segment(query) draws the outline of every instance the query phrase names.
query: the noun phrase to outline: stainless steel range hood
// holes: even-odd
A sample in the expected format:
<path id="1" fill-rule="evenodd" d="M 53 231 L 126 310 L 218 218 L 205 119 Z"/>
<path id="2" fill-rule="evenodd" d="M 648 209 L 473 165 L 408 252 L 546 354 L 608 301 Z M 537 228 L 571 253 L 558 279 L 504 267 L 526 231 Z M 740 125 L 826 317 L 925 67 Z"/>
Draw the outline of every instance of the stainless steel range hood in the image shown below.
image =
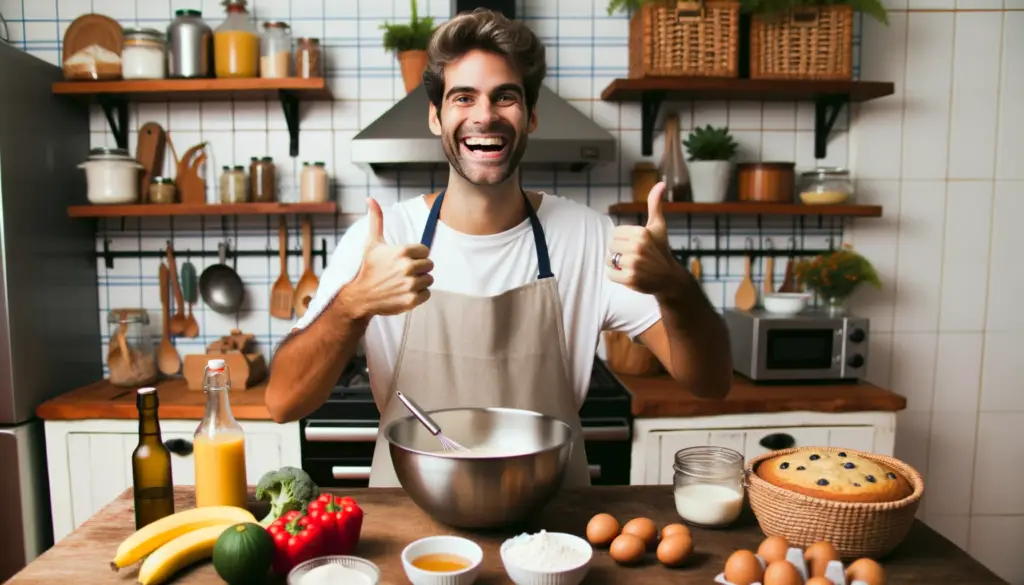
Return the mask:
<path id="1" fill-rule="evenodd" d="M 424 87 L 420 85 L 353 138 L 350 151 L 352 162 L 376 172 L 387 170 L 422 170 L 448 166 L 439 138 L 431 133 L 428 126 L 428 98 Z M 538 168 L 583 171 L 599 163 L 614 161 L 616 157 L 616 140 L 611 134 L 545 86 L 541 87 L 537 107 L 539 123 L 536 131 L 529 136 L 528 146 L 521 164 L 525 168 Z M 492 0 L 452 0 L 452 14 L 481 6 L 499 10 L 514 19 L 514 0 L 504 2 Z"/>

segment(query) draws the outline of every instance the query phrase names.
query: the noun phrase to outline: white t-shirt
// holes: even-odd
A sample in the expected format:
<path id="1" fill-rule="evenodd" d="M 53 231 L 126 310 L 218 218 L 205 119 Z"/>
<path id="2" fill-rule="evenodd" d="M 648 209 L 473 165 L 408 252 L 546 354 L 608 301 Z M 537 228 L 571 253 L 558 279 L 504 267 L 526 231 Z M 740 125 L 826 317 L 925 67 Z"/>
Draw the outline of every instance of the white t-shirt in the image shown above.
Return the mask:
<path id="1" fill-rule="evenodd" d="M 561 197 L 544 194 L 536 213 L 543 227 L 562 304 L 567 348 L 571 361 L 571 376 L 579 405 L 585 399 L 592 371 L 594 357 L 601 330 L 623 331 L 634 339 L 662 318 L 654 296 L 641 294 L 608 279 L 605 273 L 605 259 L 613 225 L 609 218 L 583 205 Z M 491 235 L 470 235 L 454 231 L 439 220 L 429 255 L 434 262 L 432 290 L 442 290 L 477 296 L 494 296 L 535 281 L 538 274 L 536 248 L 529 219 L 507 231 Z M 308 326 L 343 286 L 354 278 L 360 267 L 367 234 L 367 220 L 363 216 L 344 233 L 320 279 L 319 287 L 306 312 L 295 326 L 300 329 Z M 390 387 L 406 315 L 375 317 L 371 320 L 364 340 L 373 393 L 378 398 L 386 395 Z M 429 211 L 426 200 L 422 196 L 397 203 L 383 210 L 384 238 L 388 244 L 411 244 L 420 242 Z"/>

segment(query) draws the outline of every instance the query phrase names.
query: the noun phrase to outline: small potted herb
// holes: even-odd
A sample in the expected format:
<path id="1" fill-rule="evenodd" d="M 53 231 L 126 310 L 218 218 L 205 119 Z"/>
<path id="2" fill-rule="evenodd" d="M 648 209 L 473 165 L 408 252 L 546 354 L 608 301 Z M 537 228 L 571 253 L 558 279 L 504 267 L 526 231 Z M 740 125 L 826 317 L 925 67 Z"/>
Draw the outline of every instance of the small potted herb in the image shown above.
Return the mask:
<path id="1" fill-rule="evenodd" d="M 835 314 L 845 313 L 845 302 L 861 284 L 868 283 L 879 289 L 882 286 L 875 269 L 869 261 L 858 253 L 847 243 L 838 249 L 822 254 L 810 259 L 802 259 L 794 265 L 794 275 L 806 288 L 813 291 L 824 301 L 829 312 Z"/>
<path id="2" fill-rule="evenodd" d="M 407 93 L 412 91 L 422 83 L 422 76 L 427 64 L 427 46 L 434 29 L 434 19 L 430 17 L 418 18 L 417 0 L 410 0 L 411 8 L 411 21 L 407 24 L 390 24 L 386 21 L 379 27 L 385 31 L 383 42 L 385 50 L 396 53 L 401 69 L 404 83 Z"/>
<path id="3" fill-rule="evenodd" d="M 702 128 L 695 128 L 683 142 L 688 154 L 687 163 L 692 189 L 693 201 L 699 203 L 715 203 L 724 201 L 727 193 L 733 168 L 733 159 L 738 147 L 727 127 L 714 128 L 710 124 Z"/>

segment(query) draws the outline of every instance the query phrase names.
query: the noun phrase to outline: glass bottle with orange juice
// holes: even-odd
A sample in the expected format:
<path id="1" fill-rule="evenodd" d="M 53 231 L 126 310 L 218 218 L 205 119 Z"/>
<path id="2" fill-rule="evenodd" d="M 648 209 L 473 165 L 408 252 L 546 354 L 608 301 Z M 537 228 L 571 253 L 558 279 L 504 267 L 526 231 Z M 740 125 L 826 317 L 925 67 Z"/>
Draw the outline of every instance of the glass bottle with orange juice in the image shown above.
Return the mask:
<path id="1" fill-rule="evenodd" d="M 228 369 L 223 359 L 211 359 L 208 363 L 204 373 L 203 385 L 207 398 L 205 415 L 194 435 L 193 448 L 195 471 L 195 490 L 197 507 L 223 505 L 245 507 L 247 498 L 247 480 L 245 456 L 245 443 L 243 430 L 232 414 L 229 398 L 230 382 Z"/>
<path id="2" fill-rule="evenodd" d="M 260 46 L 260 35 L 246 9 L 246 0 L 225 0 L 226 18 L 214 32 L 214 57 L 216 78 L 250 78 L 259 76 Z"/>

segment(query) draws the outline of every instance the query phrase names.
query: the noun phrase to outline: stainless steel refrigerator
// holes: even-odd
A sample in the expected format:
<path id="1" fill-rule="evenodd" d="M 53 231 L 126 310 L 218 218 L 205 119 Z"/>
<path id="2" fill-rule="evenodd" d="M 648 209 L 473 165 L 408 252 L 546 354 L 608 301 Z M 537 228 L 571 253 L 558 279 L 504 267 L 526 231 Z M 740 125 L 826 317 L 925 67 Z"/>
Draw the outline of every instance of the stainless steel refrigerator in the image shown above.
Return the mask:
<path id="1" fill-rule="evenodd" d="M 67 205 L 85 203 L 85 182 L 76 165 L 89 155 L 89 116 L 85 105 L 51 95 L 51 83 L 61 78 L 60 69 L 0 41 L 0 517 L 4 525 L 0 559 L 0 583 L 6 580 L 52 544 L 49 493 L 47 487 L 43 425 L 35 416 L 36 407 L 49 398 L 102 378 L 100 320 L 98 303 L 94 224 L 67 217 Z"/>

